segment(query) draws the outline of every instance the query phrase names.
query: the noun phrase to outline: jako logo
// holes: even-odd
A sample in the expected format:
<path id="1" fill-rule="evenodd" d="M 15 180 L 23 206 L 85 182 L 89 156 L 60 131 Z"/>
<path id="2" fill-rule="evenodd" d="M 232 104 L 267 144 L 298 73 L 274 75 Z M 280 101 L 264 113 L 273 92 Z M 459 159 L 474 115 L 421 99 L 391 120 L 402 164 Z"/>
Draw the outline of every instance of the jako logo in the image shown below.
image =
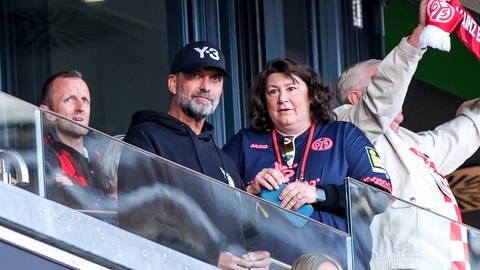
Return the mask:
<path id="1" fill-rule="evenodd" d="M 311 149 L 315 151 L 322 151 L 327 150 L 333 147 L 333 143 L 332 139 L 325 137 L 318 139 L 312 143 Z"/>
<path id="2" fill-rule="evenodd" d="M 211 58 L 218 61 L 220 58 L 218 51 L 216 49 L 205 46 L 205 47 L 201 48 L 203 49 L 198 48 L 194 48 L 194 50 L 198 52 L 201 59 L 205 58 L 205 54 L 206 54 Z"/>
<path id="3" fill-rule="evenodd" d="M 250 146 L 250 148 L 259 149 L 268 149 L 268 145 L 264 144 L 256 144 L 252 143 Z"/>

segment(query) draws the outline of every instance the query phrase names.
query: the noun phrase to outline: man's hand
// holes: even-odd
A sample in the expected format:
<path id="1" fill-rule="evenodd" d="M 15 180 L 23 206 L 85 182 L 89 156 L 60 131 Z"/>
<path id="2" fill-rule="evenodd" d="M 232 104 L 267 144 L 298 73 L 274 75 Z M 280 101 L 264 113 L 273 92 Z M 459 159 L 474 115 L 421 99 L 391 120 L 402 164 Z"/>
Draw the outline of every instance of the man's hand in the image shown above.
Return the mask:
<path id="1" fill-rule="evenodd" d="M 257 251 L 253 252 L 249 252 L 241 257 L 236 256 L 229 252 L 221 252 L 219 258 L 217 266 L 221 269 L 226 270 L 245 270 L 254 269 L 258 270 L 265 269 L 265 270 L 269 269 L 270 262 L 270 254 L 266 251 Z"/>
<path id="2" fill-rule="evenodd" d="M 267 251 L 252 251 L 254 252 L 249 252 L 241 257 L 251 262 L 252 263 L 250 267 L 250 269 L 265 269 L 265 270 L 269 269 L 270 263 L 271 265 L 270 253 Z"/>
<path id="3" fill-rule="evenodd" d="M 417 48 L 421 48 L 420 47 L 419 41 L 421 32 L 422 32 L 426 25 L 426 14 L 427 0 L 422 0 L 419 7 L 419 20 L 418 24 L 411 34 L 408 38 L 407 40 L 409 44 Z"/>
<path id="4" fill-rule="evenodd" d="M 72 186 L 74 185 L 70 178 L 66 175 L 61 173 L 57 173 L 55 176 L 55 181 L 62 186 Z"/>
<path id="5" fill-rule="evenodd" d="M 10 179 L 10 184 L 13 185 L 17 185 L 18 181 L 17 182 L 16 178 L 12 177 Z"/>

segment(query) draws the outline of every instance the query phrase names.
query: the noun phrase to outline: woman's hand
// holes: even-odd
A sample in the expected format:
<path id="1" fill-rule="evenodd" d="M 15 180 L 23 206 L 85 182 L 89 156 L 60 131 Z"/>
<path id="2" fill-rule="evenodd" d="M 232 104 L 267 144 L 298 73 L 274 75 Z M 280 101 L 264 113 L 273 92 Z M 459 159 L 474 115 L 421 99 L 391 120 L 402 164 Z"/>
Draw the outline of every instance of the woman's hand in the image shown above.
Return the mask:
<path id="1" fill-rule="evenodd" d="M 259 194 L 262 188 L 270 190 L 277 190 L 281 184 L 289 181 L 289 179 L 283 175 L 281 171 L 277 169 L 271 168 L 265 168 L 256 175 L 251 184 L 247 186 L 247 192 L 255 195 Z"/>
<path id="2" fill-rule="evenodd" d="M 279 198 L 281 201 L 281 206 L 287 209 L 295 211 L 305 204 L 311 204 L 316 202 L 316 187 L 308 184 L 309 183 L 296 181 L 287 185 L 283 190 L 279 196 Z"/>

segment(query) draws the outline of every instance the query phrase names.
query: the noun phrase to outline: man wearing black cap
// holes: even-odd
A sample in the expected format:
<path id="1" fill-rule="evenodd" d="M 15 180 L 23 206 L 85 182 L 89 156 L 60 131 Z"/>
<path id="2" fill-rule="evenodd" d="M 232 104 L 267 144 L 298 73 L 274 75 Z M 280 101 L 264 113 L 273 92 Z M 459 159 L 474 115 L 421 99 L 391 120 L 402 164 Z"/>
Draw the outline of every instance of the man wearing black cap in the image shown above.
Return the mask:
<path id="1" fill-rule="evenodd" d="M 225 153 L 214 144 L 213 137 L 213 126 L 205 121 L 205 118 L 213 113 L 218 105 L 223 88 L 224 77 L 229 75 L 225 67 L 225 59 L 223 53 L 214 44 L 203 41 L 186 44 L 175 56 L 168 78 L 168 89 L 171 94 L 171 102 L 167 113 L 143 110 L 135 113 L 132 117 L 132 121 L 123 141 L 129 143 L 230 185 L 244 190 L 244 185 L 235 165 Z M 153 236 L 143 234 L 144 229 L 138 228 L 140 221 L 145 222 L 145 217 L 133 218 L 139 211 L 127 210 L 123 199 L 142 187 L 168 182 L 168 188 L 175 187 L 194 199 L 189 192 L 196 193 L 200 190 L 207 189 L 200 179 L 186 186 L 167 178 L 161 179 L 157 172 L 155 180 L 145 180 L 150 177 L 129 174 L 130 169 L 120 166 L 119 171 L 119 214 L 120 226 L 171 247 L 225 269 L 268 268 L 270 262 L 269 253 L 265 251 L 250 252 L 240 254 L 230 249 L 225 250 L 221 245 L 213 260 L 212 257 L 212 248 L 207 252 L 202 251 L 192 252 L 193 247 L 186 247 L 182 242 L 186 239 L 165 240 L 165 236 Z M 211 206 L 209 198 L 195 201 L 201 209 L 205 210 L 212 221 L 217 222 L 212 216 L 217 214 L 209 208 L 218 208 L 218 206 Z M 222 227 L 235 226 L 234 222 L 229 220 L 223 220 L 224 225 L 215 224 L 222 231 Z M 124 151 L 122 158 L 132 164 L 132 156 L 127 157 Z M 141 169 L 135 163 L 135 172 L 149 170 Z M 168 213 L 168 217 L 172 218 L 176 213 Z M 156 209 L 152 215 L 158 215 L 158 209 Z M 178 218 L 172 223 L 179 223 Z M 231 209 L 232 213 L 238 209 Z"/>

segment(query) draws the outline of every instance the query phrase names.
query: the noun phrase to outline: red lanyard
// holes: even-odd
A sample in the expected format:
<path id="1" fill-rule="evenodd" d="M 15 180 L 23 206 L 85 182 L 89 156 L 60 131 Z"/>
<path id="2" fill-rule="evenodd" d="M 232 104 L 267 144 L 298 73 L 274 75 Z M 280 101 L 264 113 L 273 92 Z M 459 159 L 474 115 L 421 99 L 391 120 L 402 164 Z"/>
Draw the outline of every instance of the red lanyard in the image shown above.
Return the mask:
<path id="1" fill-rule="evenodd" d="M 304 180 L 304 173 L 311 144 L 313 138 L 313 134 L 315 130 L 315 124 L 312 124 L 309 134 L 302 160 L 299 177 L 298 176 L 297 180 L 302 181 Z M 272 138 L 277 161 L 280 165 L 283 164 L 277 140 L 277 134 L 275 129 L 272 129 Z"/>

